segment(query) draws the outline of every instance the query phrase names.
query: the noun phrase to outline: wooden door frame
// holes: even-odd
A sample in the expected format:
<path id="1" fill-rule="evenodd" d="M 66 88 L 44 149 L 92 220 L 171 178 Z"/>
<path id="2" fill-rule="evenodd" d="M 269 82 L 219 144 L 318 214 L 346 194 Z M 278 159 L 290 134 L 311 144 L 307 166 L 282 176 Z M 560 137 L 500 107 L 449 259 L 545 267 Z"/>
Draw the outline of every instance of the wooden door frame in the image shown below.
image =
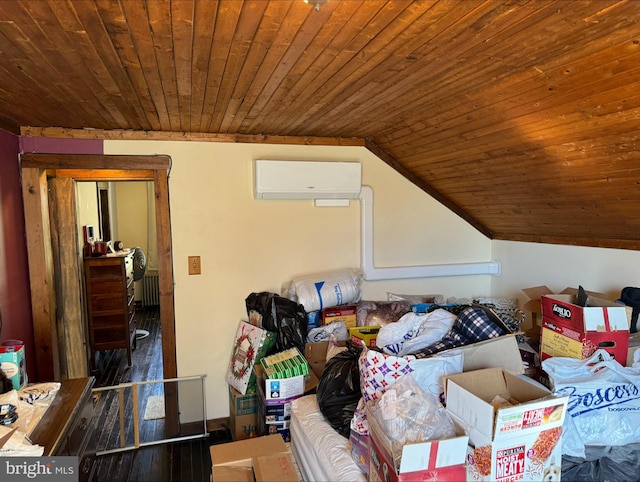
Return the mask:
<path id="1" fill-rule="evenodd" d="M 153 182 L 156 212 L 160 301 L 160 312 L 162 339 L 163 379 L 177 378 L 175 323 L 175 309 L 173 291 L 173 276 L 168 181 L 171 159 L 168 155 L 102 155 L 24 153 L 20 155 L 32 308 L 35 348 L 35 367 L 38 381 L 54 381 L 59 365 L 55 335 L 56 318 L 55 285 L 55 276 L 51 244 L 48 198 L 48 178 L 69 178 L 74 181 L 118 181 L 129 180 Z M 176 383 L 166 383 L 165 388 L 165 430 L 168 435 L 174 435 L 180 432 L 179 426 L 177 388 Z"/>

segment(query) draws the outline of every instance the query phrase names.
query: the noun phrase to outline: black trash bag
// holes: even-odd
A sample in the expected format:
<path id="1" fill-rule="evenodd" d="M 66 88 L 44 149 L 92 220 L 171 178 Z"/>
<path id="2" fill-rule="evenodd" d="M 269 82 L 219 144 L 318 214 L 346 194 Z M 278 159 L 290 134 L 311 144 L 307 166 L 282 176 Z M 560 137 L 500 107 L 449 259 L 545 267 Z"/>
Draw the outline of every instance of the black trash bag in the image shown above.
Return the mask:
<path id="1" fill-rule="evenodd" d="M 277 334 L 275 345 L 272 352 L 279 352 L 295 347 L 304 355 L 307 335 L 307 316 L 303 306 L 289 299 L 274 293 L 265 292 L 251 293 L 245 300 L 246 308 L 250 323 Z"/>
<path id="2" fill-rule="evenodd" d="M 630 333 L 635 333 L 638 331 L 637 324 L 640 312 L 640 288 L 636 287 L 626 287 L 622 289 L 621 294 L 620 300 L 626 305 L 632 307 L 632 315 L 630 325 Z"/>
<path id="3" fill-rule="evenodd" d="M 620 446 L 585 446 L 585 459 L 566 455 L 562 457 L 561 470 L 561 479 L 573 481 L 623 481 L 628 482 L 640 480 L 640 460 L 637 455 L 640 448 L 640 443 L 633 443 Z"/>
<path id="4" fill-rule="evenodd" d="M 350 435 L 350 425 L 357 405 L 361 397 L 360 380 L 360 375 L 358 367 L 358 360 L 363 348 L 350 342 L 346 342 L 347 349 L 339 353 L 328 360 L 320 376 L 316 393 L 318 404 L 321 412 L 333 428 L 341 435 L 347 439 Z"/>

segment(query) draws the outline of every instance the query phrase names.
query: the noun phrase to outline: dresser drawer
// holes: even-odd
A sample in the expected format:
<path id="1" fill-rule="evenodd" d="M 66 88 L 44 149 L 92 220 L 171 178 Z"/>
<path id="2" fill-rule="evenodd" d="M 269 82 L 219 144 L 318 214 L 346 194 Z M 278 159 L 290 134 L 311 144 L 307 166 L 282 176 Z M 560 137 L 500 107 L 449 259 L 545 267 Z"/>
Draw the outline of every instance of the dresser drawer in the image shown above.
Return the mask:
<path id="1" fill-rule="evenodd" d="M 68 438 L 68 445 L 69 455 L 81 455 L 87 444 L 89 438 L 93 432 L 95 423 L 93 405 L 93 398 L 89 397 L 87 400 L 83 401 L 83 405 L 80 412 L 71 426 Z"/>

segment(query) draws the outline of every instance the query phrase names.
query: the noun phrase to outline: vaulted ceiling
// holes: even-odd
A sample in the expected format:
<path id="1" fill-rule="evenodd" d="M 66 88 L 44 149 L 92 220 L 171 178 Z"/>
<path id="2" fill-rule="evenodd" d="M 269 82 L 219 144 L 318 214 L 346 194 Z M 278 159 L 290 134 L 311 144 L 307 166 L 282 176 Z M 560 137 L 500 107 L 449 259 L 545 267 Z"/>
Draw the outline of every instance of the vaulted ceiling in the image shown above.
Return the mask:
<path id="1" fill-rule="evenodd" d="M 1 0 L 0 11 L 0 127 L 25 135 L 90 137 L 171 135 L 179 138 L 195 139 L 363 145 L 492 239 L 640 249 L 640 2 L 608 0 L 317 0 L 318 6 L 295 0 Z"/>

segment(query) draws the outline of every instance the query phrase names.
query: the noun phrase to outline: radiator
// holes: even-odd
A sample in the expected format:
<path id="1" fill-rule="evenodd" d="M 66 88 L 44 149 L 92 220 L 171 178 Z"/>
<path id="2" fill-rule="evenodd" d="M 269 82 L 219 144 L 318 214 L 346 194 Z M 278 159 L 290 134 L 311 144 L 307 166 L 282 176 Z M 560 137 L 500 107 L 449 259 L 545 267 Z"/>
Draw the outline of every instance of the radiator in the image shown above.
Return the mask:
<path id="1" fill-rule="evenodd" d="M 142 280 L 142 295 L 141 304 L 143 308 L 151 306 L 157 306 L 160 304 L 159 285 L 158 271 L 147 271 Z"/>

